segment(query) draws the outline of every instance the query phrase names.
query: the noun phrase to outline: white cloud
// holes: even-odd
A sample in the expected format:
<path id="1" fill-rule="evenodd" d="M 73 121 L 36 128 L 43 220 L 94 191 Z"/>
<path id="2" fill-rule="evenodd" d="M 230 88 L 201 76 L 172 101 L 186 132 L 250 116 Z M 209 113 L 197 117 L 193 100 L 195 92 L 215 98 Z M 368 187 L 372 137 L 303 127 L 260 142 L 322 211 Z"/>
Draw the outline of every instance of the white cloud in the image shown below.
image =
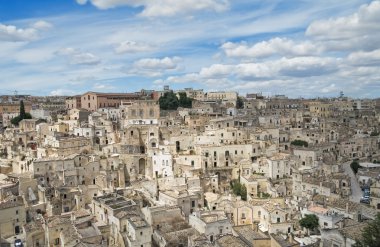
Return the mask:
<path id="1" fill-rule="evenodd" d="M 74 55 L 73 55 L 71 59 L 71 63 L 73 64 L 86 65 L 95 65 L 99 63 L 100 63 L 100 58 L 91 53 L 79 53 Z"/>
<path id="2" fill-rule="evenodd" d="M 321 51 L 317 46 L 309 41 L 296 42 L 292 40 L 285 38 L 280 38 L 276 37 L 268 41 L 264 41 L 257 43 L 253 45 L 249 45 L 245 42 L 239 43 L 234 43 L 230 42 L 224 43 L 221 47 L 224 51 L 227 56 L 232 57 L 245 57 L 258 58 L 274 56 L 274 55 L 291 57 L 294 56 L 305 56 L 310 55 L 317 54 Z"/>
<path id="3" fill-rule="evenodd" d="M 53 27 L 54 26 L 50 23 L 42 20 L 40 20 L 36 22 L 31 26 L 35 29 L 42 30 L 47 30 Z"/>
<path id="4" fill-rule="evenodd" d="M 380 49 L 378 49 L 373 51 L 367 52 L 360 51 L 351 53 L 348 57 L 348 61 L 352 64 L 354 65 L 367 66 L 379 66 L 380 64 Z"/>
<path id="5" fill-rule="evenodd" d="M 236 73 L 238 78 L 245 80 L 249 80 L 261 78 L 269 78 L 273 77 L 277 75 L 274 67 L 270 67 L 267 63 L 247 63 L 243 64 L 238 64 L 236 67 Z"/>
<path id="6" fill-rule="evenodd" d="M 36 29 L 32 28 L 28 28 L 24 29 L 18 28 L 16 26 L 0 24 L 0 41 L 9 41 L 13 42 L 28 41 L 32 41 L 38 39 L 38 34 Z"/>
<path id="7" fill-rule="evenodd" d="M 170 16 L 174 16 L 182 14 L 188 15 L 189 14 L 198 11 L 209 10 L 218 12 L 225 11 L 229 6 L 228 0 L 161 0 L 97 0 L 77 0 L 78 3 L 82 5 L 91 2 L 95 6 L 100 9 L 107 9 L 124 6 L 138 7 L 142 7 L 144 8 L 140 15 L 147 17 Z"/>
<path id="8" fill-rule="evenodd" d="M 59 88 L 61 89 L 57 89 L 50 92 L 50 95 L 53 96 L 65 96 L 78 94 L 78 92 L 71 90 L 65 89 Z"/>
<path id="9" fill-rule="evenodd" d="M 338 70 L 339 61 L 335 58 L 323 57 L 297 57 L 289 59 L 283 58 L 274 62 L 273 65 L 279 73 L 281 75 L 295 77 L 305 77 L 320 76 L 332 73 Z"/>
<path id="10" fill-rule="evenodd" d="M 93 89 L 98 90 L 109 90 L 114 89 L 114 86 L 113 86 L 109 84 L 96 83 L 93 85 Z"/>
<path id="11" fill-rule="evenodd" d="M 166 57 L 161 59 L 155 58 L 149 58 L 141 59 L 137 61 L 134 63 L 134 67 L 138 69 L 149 70 L 173 70 L 177 68 L 178 64 L 181 60 L 179 57 L 175 57 L 169 58 L 171 57 Z"/>
<path id="12" fill-rule="evenodd" d="M 83 5 L 87 3 L 87 0 L 76 0 L 78 4 Z"/>
<path id="13" fill-rule="evenodd" d="M 165 73 L 169 73 L 172 72 L 177 71 L 181 68 L 179 63 L 183 60 L 179 57 L 165 57 L 161 59 L 157 58 L 146 58 L 138 60 L 133 63 L 133 68 L 131 69 L 127 69 L 125 72 L 130 75 L 136 75 L 152 77 L 156 77 L 161 76 Z"/>
<path id="14" fill-rule="evenodd" d="M 147 52 L 153 50 L 153 48 L 152 46 L 142 42 L 128 41 L 124 41 L 126 42 L 122 42 L 117 46 L 115 48 L 115 52 L 118 54 L 126 53 L 130 53 Z"/>
<path id="15" fill-rule="evenodd" d="M 214 64 L 209 67 L 201 69 L 199 74 L 201 78 L 215 78 L 228 77 L 234 69 L 234 66 L 232 65 L 216 64 Z"/>
<path id="16" fill-rule="evenodd" d="M 17 51 L 14 55 L 15 60 L 21 63 L 30 64 L 40 63 L 45 62 L 49 60 L 53 57 L 54 52 L 48 49 L 22 49 L 24 50 Z"/>
<path id="17" fill-rule="evenodd" d="M 351 15 L 337 18 L 332 18 L 325 20 L 320 20 L 312 22 L 306 30 L 306 35 L 323 42 L 326 48 L 333 50 L 361 49 L 372 50 L 370 49 L 378 48 L 378 44 L 380 41 L 380 1 L 374 1 L 369 4 L 362 5 L 357 12 Z"/>
<path id="18" fill-rule="evenodd" d="M 69 63 L 75 65 L 95 65 L 100 63 L 101 59 L 93 54 L 88 52 L 83 52 L 79 50 L 69 47 L 61 49 L 55 53 L 58 55 L 65 56 L 69 58 Z"/>

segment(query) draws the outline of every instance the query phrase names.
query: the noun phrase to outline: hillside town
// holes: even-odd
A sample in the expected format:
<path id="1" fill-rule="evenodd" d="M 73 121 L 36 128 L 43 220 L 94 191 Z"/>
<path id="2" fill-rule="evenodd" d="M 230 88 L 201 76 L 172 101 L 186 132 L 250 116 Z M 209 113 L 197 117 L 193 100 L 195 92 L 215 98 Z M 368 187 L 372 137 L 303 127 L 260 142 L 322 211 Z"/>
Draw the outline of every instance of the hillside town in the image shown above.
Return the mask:
<path id="1" fill-rule="evenodd" d="M 241 95 L 233 91 L 207 92 L 201 89 L 186 88 L 176 91 L 165 85 L 162 91 L 144 90 L 133 93 L 108 93 L 92 92 L 71 96 L 0 95 L 0 246 L 67 247 L 202 247 L 295 247 L 299 246 L 322 247 L 351 247 L 362 238 L 362 230 L 377 219 L 380 209 L 380 99 L 349 98 L 342 93 L 334 98 L 289 98 L 285 95 L 264 96 L 261 92 Z"/>

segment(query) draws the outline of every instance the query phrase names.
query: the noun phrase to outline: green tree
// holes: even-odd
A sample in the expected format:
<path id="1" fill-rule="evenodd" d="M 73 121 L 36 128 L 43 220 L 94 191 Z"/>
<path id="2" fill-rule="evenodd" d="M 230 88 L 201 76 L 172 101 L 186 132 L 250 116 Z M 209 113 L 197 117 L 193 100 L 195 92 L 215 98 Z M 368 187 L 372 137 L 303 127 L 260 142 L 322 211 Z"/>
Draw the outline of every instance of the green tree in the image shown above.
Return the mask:
<path id="1" fill-rule="evenodd" d="M 313 230 L 317 228 L 319 224 L 319 218 L 314 214 L 306 214 L 305 217 L 299 220 L 300 226 L 305 228 L 309 230 L 307 231 Z"/>
<path id="2" fill-rule="evenodd" d="M 244 102 L 242 98 L 243 97 L 237 97 L 236 106 L 237 109 L 242 109 L 244 106 Z"/>
<path id="3" fill-rule="evenodd" d="M 370 136 L 379 136 L 380 134 L 380 133 L 376 131 L 372 131 L 374 132 L 371 132 Z"/>
<path id="4" fill-rule="evenodd" d="M 247 200 L 247 191 L 246 186 L 240 183 L 239 181 L 235 180 L 231 182 L 232 190 L 235 195 L 240 196 L 241 196 L 241 199 L 245 201 Z"/>
<path id="5" fill-rule="evenodd" d="M 380 247 L 380 213 L 379 212 L 374 220 L 367 224 L 362 231 L 362 235 L 361 239 L 356 239 L 356 244 L 353 246 L 358 247 Z"/>
<path id="6" fill-rule="evenodd" d="M 295 140 L 291 142 L 291 145 L 300 146 L 308 147 L 308 143 L 306 141 L 300 140 Z"/>
<path id="7" fill-rule="evenodd" d="M 194 99 L 187 97 L 187 96 L 185 92 L 180 92 L 182 93 L 179 93 L 180 98 L 179 99 L 179 106 L 185 108 L 191 108 L 192 106 L 192 100 Z"/>
<path id="8" fill-rule="evenodd" d="M 357 173 L 359 168 L 361 167 L 359 163 L 355 160 L 350 164 L 350 166 L 351 168 L 356 175 Z"/>
<path id="9" fill-rule="evenodd" d="M 162 110 L 175 110 L 177 109 L 179 105 L 179 101 L 176 95 L 171 91 L 169 92 L 165 92 L 164 95 L 159 98 L 159 103 L 161 111 Z"/>
<path id="10" fill-rule="evenodd" d="M 26 114 L 23 100 L 20 101 L 19 115 L 21 119 L 25 119 Z"/>
<path id="11" fill-rule="evenodd" d="M 18 126 L 19 122 L 23 120 L 24 119 L 32 119 L 32 117 L 30 113 L 26 113 L 25 110 L 24 103 L 21 99 L 20 103 L 20 107 L 19 110 L 20 108 L 19 116 L 15 117 L 11 119 L 11 123 L 16 126 Z"/>

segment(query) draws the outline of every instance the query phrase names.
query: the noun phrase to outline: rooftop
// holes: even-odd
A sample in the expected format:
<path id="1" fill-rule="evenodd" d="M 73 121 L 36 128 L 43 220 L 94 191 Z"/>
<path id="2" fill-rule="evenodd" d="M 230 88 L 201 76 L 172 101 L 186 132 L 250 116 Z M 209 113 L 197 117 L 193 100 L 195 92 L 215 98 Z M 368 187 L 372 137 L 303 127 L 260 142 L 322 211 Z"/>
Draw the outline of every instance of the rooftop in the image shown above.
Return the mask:
<path id="1" fill-rule="evenodd" d="M 244 241 L 237 237 L 230 235 L 225 235 L 227 236 L 223 236 L 216 241 L 219 246 L 222 247 L 249 247 Z"/>

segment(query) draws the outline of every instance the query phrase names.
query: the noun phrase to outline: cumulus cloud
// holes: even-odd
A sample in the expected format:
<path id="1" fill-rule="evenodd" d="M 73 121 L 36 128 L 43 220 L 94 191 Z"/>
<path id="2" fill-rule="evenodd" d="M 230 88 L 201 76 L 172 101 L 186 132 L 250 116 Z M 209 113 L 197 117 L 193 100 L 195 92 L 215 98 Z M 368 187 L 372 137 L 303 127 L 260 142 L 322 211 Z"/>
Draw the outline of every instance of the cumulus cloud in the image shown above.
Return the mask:
<path id="1" fill-rule="evenodd" d="M 315 57 L 298 57 L 289 59 L 283 58 L 273 63 L 274 67 L 278 69 L 278 72 L 282 75 L 296 77 L 305 77 L 320 76 L 332 73 L 338 70 L 338 63 L 337 59 L 333 58 Z"/>
<path id="2" fill-rule="evenodd" d="M 109 90 L 114 89 L 114 86 L 113 86 L 109 84 L 96 83 L 93 85 L 93 89 L 98 90 Z"/>
<path id="3" fill-rule="evenodd" d="M 38 33 L 36 29 L 32 28 L 28 28 L 24 29 L 15 27 L 17 26 L 10 25 L 6 25 L 0 24 L 0 41 L 23 42 L 21 41 L 32 41 L 38 39 Z"/>
<path id="4" fill-rule="evenodd" d="M 100 63 L 100 58 L 91 53 L 77 53 L 79 54 L 74 54 L 71 59 L 71 63 L 73 64 L 86 65 L 95 65 L 99 63 Z"/>
<path id="5" fill-rule="evenodd" d="M 322 41 L 326 48 L 332 50 L 345 50 L 354 48 L 370 50 L 377 48 L 380 41 L 380 1 L 374 1 L 369 4 L 362 5 L 357 12 L 351 15 L 337 18 L 332 18 L 325 20 L 320 20 L 312 22 L 306 30 L 306 35 L 320 41 Z"/>
<path id="6" fill-rule="evenodd" d="M 14 53 L 14 56 L 15 60 L 21 63 L 30 64 L 40 63 L 45 62 L 49 60 L 53 57 L 53 51 L 52 51 L 48 49 L 24 49 Z"/>
<path id="7" fill-rule="evenodd" d="M 77 92 L 72 90 L 59 88 L 59 89 L 54 90 L 50 92 L 50 95 L 53 96 L 61 96 L 74 95 L 79 93 Z"/>
<path id="8" fill-rule="evenodd" d="M 228 77 L 234 69 L 234 65 L 216 64 L 214 64 L 209 67 L 203 68 L 200 70 L 199 75 L 202 78 L 215 78 Z"/>
<path id="9" fill-rule="evenodd" d="M 76 1 L 78 4 L 83 5 L 87 3 L 87 0 L 76 0 Z"/>
<path id="10" fill-rule="evenodd" d="M 82 5 L 89 2 L 95 6 L 100 9 L 108 9 L 123 6 L 139 7 L 143 7 L 143 11 L 139 15 L 146 17 L 173 16 L 183 14 L 187 14 L 199 11 L 208 10 L 218 12 L 224 11 L 229 8 L 229 4 L 227 0 L 180 0 L 182 1 L 174 0 L 157 0 L 153 1 L 149 0 L 77 0 L 78 4 Z"/>
<path id="11" fill-rule="evenodd" d="M 114 49 L 117 54 L 127 53 L 131 53 L 146 52 L 153 50 L 153 48 L 152 46 L 142 42 L 128 41 L 124 41 L 126 42 L 122 42 L 115 47 L 115 49 Z"/>
<path id="12" fill-rule="evenodd" d="M 139 75 L 151 77 L 156 77 L 161 76 L 165 73 L 176 71 L 180 69 L 180 65 L 179 63 L 183 60 L 179 57 L 165 57 L 163 58 L 146 58 L 138 60 L 137 61 L 133 63 L 133 65 L 132 69 L 128 69 L 127 68 L 126 73 L 132 75 Z"/>
<path id="13" fill-rule="evenodd" d="M 261 58 L 273 56 L 284 56 L 288 57 L 297 56 L 306 56 L 320 53 L 320 49 L 316 45 L 309 41 L 296 42 L 292 40 L 285 38 L 280 38 L 276 37 L 267 41 L 260 42 L 253 45 L 249 45 L 245 42 L 237 43 L 228 42 L 223 44 L 221 47 L 227 56 L 232 57 L 255 58 Z"/>
<path id="14" fill-rule="evenodd" d="M 40 20 L 36 22 L 31 26 L 35 29 L 40 30 L 47 30 L 53 27 L 54 26 L 50 23 L 42 20 Z"/>
<path id="15" fill-rule="evenodd" d="M 58 55 L 65 56 L 69 59 L 69 63 L 75 65 L 95 65 L 100 63 L 101 59 L 93 54 L 88 52 L 83 52 L 80 50 L 69 47 L 60 50 L 55 53 Z"/>
<path id="16" fill-rule="evenodd" d="M 348 57 L 348 61 L 353 65 L 366 66 L 379 66 L 380 64 L 380 49 L 379 49 L 372 51 L 368 52 L 360 51 L 351 53 Z"/>
<path id="17" fill-rule="evenodd" d="M 181 83 L 187 83 L 196 82 L 201 83 L 207 87 L 219 81 L 224 82 L 223 85 L 228 85 L 233 82 L 240 83 L 253 80 L 257 82 L 281 80 L 289 80 L 289 78 L 303 78 L 323 76 L 331 74 L 338 71 L 340 61 L 334 58 L 308 57 L 304 57 L 286 58 L 284 57 L 276 60 L 252 63 L 226 64 L 214 64 L 208 67 L 201 68 L 199 73 L 191 73 L 175 76 L 170 76 L 163 80 L 156 80 L 154 84 Z"/>
<path id="18" fill-rule="evenodd" d="M 178 68 L 178 63 L 182 60 L 178 57 L 174 57 L 170 58 L 171 57 L 166 57 L 161 59 L 157 58 L 149 58 L 141 59 L 135 62 L 134 65 L 135 68 L 147 70 L 172 70 Z"/>

